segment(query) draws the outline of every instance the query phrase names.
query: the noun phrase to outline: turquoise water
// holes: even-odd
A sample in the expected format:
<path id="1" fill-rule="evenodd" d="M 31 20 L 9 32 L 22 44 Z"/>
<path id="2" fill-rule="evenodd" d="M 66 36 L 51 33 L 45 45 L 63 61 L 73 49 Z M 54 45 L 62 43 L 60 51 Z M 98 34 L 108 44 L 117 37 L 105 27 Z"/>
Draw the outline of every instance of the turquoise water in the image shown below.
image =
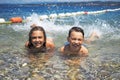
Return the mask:
<path id="1" fill-rule="evenodd" d="M 66 80 L 74 80 L 74 79 L 68 76 L 68 74 L 74 77 L 76 76 L 76 80 L 118 80 L 120 79 L 119 75 L 120 75 L 120 26 L 120 10 L 107 12 L 107 13 L 94 14 L 88 15 L 82 15 L 58 18 L 51 19 L 47 19 L 40 21 L 39 16 L 45 14 L 49 15 L 53 13 L 57 13 L 56 14 L 69 12 L 69 13 L 73 12 L 88 11 L 97 11 L 109 9 L 113 9 L 112 10 L 120 8 L 119 6 L 109 6 L 111 5 L 105 6 L 76 6 L 76 5 L 72 3 L 68 5 L 70 6 L 53 4 L 50 6 L 44 6 L 22 5 L 15 5 L 11 7 L 7 6 L 0 9 L 1 12 L 0 17 L 9 20 L 10 17 L 19 16 L 23 17 L 25 20 L 27 17 L 31 17 L 33 19 L 29 22 L 28 22 L 21 24 L 7 24 L 1 25 L 0 23 L 0 79 L 3 80 L 16 80 L 14 79 L 23 80 L 28 79 L 35 80 Z M 53 57 L 45 64 L 45 68 L 41 69 L 40 67 L 32 67 L 30 66 L 35 64 L 31 64 L 29 59 L 26 54 L 26 51 L 24 47 L 24 43 L 28 40 L 28 34 L 30 29 L 30 25 L 34 23 L 43 26 L 46 31 L 54 40 L 56 47 L 55 53 Z M 85 36 L 87 39 L 92 31 L 96 31 L 99 36 L 100 34 L 100 38 L 90 44 L 86 45 L 89 51 L 89 57 L 85 59 L 86 60 L 81 62 L 81 66 L 77 67 L 76 69 L 65 64 L 64 61 L 59 54 L 58 49 L 67 41 L 66 36 L 67 38 L 68 30 L 74 26 L 78 26 L 83 28 L 85 32 Z M 36 62 L 35 66 L 36 65 L 41 64 Z M 35 72 L 35 76 L 33 73 L 31 72 Z"/>

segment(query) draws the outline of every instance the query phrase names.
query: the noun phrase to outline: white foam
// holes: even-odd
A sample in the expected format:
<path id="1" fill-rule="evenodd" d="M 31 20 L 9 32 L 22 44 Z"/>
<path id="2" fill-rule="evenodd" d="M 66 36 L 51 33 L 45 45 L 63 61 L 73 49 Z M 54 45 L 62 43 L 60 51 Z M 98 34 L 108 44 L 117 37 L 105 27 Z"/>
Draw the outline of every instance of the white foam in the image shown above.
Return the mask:
<path id="1" fill-rule="evenodd" d="M 4 18 L 0 18 L 0 23 L 4 23 L 5 21 L 5 19 Z"/>

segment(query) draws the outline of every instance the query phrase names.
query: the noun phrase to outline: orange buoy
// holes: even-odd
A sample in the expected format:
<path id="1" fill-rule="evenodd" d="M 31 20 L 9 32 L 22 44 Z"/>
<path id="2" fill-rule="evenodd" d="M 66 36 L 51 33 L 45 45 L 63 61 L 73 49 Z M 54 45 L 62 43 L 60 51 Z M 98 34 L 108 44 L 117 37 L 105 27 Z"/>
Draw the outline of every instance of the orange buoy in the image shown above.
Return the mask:
<path id="1" fill-rule="evenodd" d="M 10 18 L 10 21 L 13 23 L 21 23 L 22 22 L 22 18 L 20 17 L 12 17 L 14 18 Z"/>

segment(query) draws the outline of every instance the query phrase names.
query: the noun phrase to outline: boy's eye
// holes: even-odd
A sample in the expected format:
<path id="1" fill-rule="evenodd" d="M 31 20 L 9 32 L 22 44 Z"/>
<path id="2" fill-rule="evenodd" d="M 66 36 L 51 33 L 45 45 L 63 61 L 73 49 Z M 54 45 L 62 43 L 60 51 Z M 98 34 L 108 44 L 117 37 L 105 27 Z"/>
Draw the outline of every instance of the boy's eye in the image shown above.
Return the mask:
<path id="1" fill-rule="evenodd" d="M 78 41 L 82 41 L 82 39 L 78 39 Z"/>
<path id="2" fill-rule="evenodd" d="M 74 38 L 72 38 L 72 40 L 77 40 Z"/>
<path id="3" fill-rule="evenodd" d="M 83 41 L 82 40 L 82 39 L 70 38 L 73 40 Z"/>

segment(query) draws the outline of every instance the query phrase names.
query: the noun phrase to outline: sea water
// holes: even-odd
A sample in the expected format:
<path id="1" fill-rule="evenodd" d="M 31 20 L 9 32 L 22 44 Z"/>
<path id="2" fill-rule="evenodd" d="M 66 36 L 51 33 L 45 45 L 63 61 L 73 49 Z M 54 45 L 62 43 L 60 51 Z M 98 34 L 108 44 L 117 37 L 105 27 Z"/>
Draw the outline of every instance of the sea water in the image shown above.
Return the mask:
<path id="1" fill-rule="evenodd" d="M 35 4 L 23 4 L 15 5 L 17 4 L 11 5 L 1 4 L 0 11 L 0 17 L 5 19 L 8 22 L 11 17 L 15 17 L 18 16 L 23 18 L 24 19 L 28 18 L 26 17 L 31 17 L 32 20 L 24 23 L 8 24 L 0 24 L 0 79 L 3 80 L 36 80 L 90 80 L 119 80 L 120 78 L 120 35 L 120 10 L 113 10 L 115 9 L 119 9 L 120 7 L 117 3 L 105 3 L 108 5 L 102 5 L 101 3 L 97 2 L 95 3 L 84 3 L 84 6 L 80 3 L 57 3 Z M 81 61 L 81 65 L 76 69 L 65 64 L 64 61 L 59 54 L 58 49 L 67 41 L 67 37 L 69 29 L 74 26 L 78 26 L 84 29 L 86 39 L 89 37 L 91 32 L 96 31 L 99 36 L 99 38 L 94 41 L 90 44 L 86 44 L 89 51 L 89 56 L 84 60 L 86 61 Z M 34 24 L 39 25 L 43 27 L 48 35 L 53 38 L 56 47 L 54 56 L 49 60 L 47 64 L 44 65 L 44 68 L 39 67 L 42 66 L 44 64 L 40 63 L 31 64 L 29 59 L 26 55 L 26 51 L 24 45 L 27 40 L 28 40 L 28 36 L 30 29 L 30 25 Z M 85 11 L 89 12 L 92 11 L 96 11 L 107 10 L 110 9 L 114 11 L 109 11 L 104 13 L 96 14 L 86 14 L 74 16 L 62 17 L 52 19 L 48 19 L 40 20 L 39 16 L 44 15 L 57 14 L 57 15 L 61 13 L 68 13 Z M 30 65 L 38 65 L 40 66 L 34 67 Z"/>

